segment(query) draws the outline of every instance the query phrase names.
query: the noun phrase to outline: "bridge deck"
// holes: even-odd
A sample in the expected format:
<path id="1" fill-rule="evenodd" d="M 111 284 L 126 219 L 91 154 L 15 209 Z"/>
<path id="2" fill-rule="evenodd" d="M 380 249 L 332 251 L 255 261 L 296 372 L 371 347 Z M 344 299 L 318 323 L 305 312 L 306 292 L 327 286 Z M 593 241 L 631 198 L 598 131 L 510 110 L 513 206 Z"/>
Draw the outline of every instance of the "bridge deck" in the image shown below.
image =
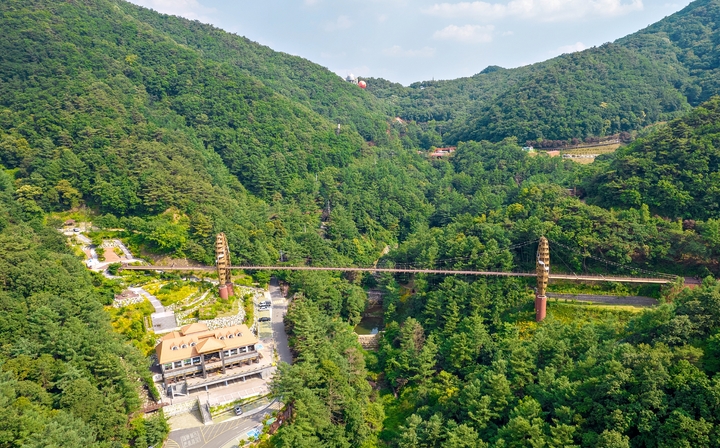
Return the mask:
<path id="1" fill-rule="evenodd" d="M 290 266 L 232 266 L 228 269 L 269 270 L 315 271 L 370 272 L 411 273 L 423 273 L 432 274 L 455 275 L 492 276 L 505 277 L 535 277 L 537 273 L 523 273 L 492 271 L 425 269 L 379 268 L 345 267 Z M 625 283 L 636 283 L 665 284 L 673 282 L 674 278 L 626 277 L 618 276 L 555 274 L 550 273 L 549 278 L 554 279 L 585 281 L 609 281 Z M 214 271 L 216 267 L 208 266 L 190 267 L 160 266 L 126 266 L 122 269 L 142 271 Z"/>

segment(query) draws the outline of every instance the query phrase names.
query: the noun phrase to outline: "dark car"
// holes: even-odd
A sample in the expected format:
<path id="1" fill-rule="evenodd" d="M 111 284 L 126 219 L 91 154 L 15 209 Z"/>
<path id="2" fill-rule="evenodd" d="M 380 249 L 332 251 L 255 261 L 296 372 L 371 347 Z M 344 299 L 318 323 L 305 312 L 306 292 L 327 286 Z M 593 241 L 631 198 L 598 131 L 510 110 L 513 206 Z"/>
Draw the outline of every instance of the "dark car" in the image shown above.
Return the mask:
<path id="1" fill-rule="evenodd" d="M 269 317 L 262 317 L 257 320 L 260 322 L 267 322 L 271 321 L 271 318 Z"/>

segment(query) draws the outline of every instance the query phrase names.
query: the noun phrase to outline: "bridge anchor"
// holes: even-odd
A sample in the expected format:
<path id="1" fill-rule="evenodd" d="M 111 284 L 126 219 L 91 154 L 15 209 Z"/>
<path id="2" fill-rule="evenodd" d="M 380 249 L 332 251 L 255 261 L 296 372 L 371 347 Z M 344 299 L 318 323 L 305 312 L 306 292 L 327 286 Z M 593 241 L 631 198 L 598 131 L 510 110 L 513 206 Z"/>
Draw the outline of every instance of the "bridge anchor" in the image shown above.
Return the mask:
<path id="1" fill-rule="evenodd" d="M 549 279 L 550 267 L 550 261 L 549 244 L 547 238 L 541 236 L 538 248 L 536 268 L 537 276 L 537 284 L 535 302 L 536 322 L 540 322 L 544 320 L 546 316 L 546 309 L 547 299 L 546 292 Z"/>

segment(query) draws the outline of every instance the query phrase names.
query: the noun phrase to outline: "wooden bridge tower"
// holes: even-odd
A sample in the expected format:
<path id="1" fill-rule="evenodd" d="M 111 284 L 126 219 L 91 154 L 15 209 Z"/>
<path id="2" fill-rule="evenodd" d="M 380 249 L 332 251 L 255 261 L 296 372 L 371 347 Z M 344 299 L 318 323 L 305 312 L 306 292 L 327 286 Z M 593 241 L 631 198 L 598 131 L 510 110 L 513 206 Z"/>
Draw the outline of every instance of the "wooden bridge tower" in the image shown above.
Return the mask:
<path id="1" fill-rule="evenodd" d="M 219 294 L 221 298 L 226 299 L 230 296 L 234 295 L 230 266 L 231 266 L 228 242 L 224 233 L 219 233 L 216 238 L 216 264 L 219 284 Z"/>
<path id="2" fill-rule="evenodd" d="M 537 284 L 535 300 L 536 321 L 540 322 L 546 318 L 546 305 L 547 301 L 546 292 L 549 278 L 550 268 L 550 261 L 549 244 L 547 238 L 541 237 L 538 248 L 536 265 L 537 279 Z"/>

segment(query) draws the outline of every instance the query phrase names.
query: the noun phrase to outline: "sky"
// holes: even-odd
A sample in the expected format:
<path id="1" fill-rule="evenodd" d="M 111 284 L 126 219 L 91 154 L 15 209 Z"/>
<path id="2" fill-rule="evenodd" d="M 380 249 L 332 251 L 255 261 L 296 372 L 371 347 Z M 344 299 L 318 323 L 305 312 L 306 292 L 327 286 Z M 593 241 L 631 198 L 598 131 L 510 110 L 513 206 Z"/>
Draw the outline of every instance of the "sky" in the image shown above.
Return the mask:
<path id="1" fill-rule="evenodd" d="M 690 0 L 497 0 L 479 1 L 427 0 L 129 0 L 133 3 L 159 11 L 211 24 L 279 51 L 303 57 L 323 66 L 344 77 L 351 73 L 360 77 L 379 77 L 406 85 L 419 81 L 457 78 L 474 75 L 490 65 L 512 68 L 545 60 L 561 54 L 578 51 L 612 41 L 641 29 L 687 6 Z"/>

